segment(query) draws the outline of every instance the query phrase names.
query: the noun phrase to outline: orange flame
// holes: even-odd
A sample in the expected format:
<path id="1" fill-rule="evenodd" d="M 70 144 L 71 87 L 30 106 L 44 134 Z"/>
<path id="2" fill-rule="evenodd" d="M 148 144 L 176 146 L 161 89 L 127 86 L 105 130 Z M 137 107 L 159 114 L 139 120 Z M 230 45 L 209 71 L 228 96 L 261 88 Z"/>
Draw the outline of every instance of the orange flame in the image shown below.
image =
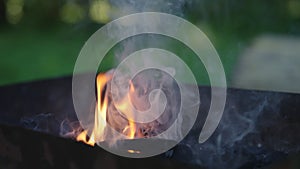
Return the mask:
<path id="1" fill-rule="evenodd" d="M 134 121 L 131 119 L 129 119 L 130 117 L 128 119 L 129 125 L 129 129 L 130 129 L 128 137 L 131 139 L 133 139 L 135 136 L 136 131 L 136 127 Z M 130 82 L 130 91 L 128 95 L 128 98 L 127 103 L 129 99 L 130 101 L 130 95 L 132 92 L 133 94 L 135 90 L 133 85 L 131 81 Z M 133 114 L 132 110 L 128 112 L 132 113 L 128 116 L 131 116 L 131 118 L 133 118 Z M 130 104 L 129 106 L 131 106 Z"/>
<path id="2" fill-rule="evenodd" d="M 87 131 L 86 130 L 82 132 L 77 136 L 76 140 L 79 141 L 83 142 L 89 145 L 94 146 L 95 142 L 94 143 L 94 138 L 92 137 L 89 139 L 87 139 Z"/>
<path id="3" fill-rule="evenodd" d="M 97 91 L 97 100 L 95 112 L 94 122 L 94 126 L 93 130 L 89 139 L 87 137 L 88 131 L 86 130 L 79 134 L 76 139 L 77 141 L 81 141 L 89 145 L 94 146 L 94 145 L 96 141 L 100 141 L 104 133 L 104 130 L 106 126 L 106 122 L 107 104 L 108 104 L 107 97 L 102 98 L 102 93 L 106 84 L 111 78 L 111 77 L 104 74 L 99 74 L 97 77 L 96 81 Z M 103 104 L 101 104 L 102 102 L 103 99 Z"/>
<path id="4" fill-rule="evenodd" d="M 118 110 L 119 110 L 127 117 L 129 125 L 124 128 L 123 132 L 126 132 L 128 129 L 127 136 L 129 139 L 133 139 L 135 136 L 136 130 L 136 126 L 134 122 L 133 112 L 130 101 L 130 94 L 132 94 L 135 90 L 133 85 L 131 81 L 129 81 L 129 93 L 127 95 L 119 104 L 115 105 Z"/>
<path id="5" fill-rule="evenodd" d="M 108 103 L 108 99 L 106 95 L 105 94 L 103 99 L 102 97 L 103 97 L 102 93 L 107 82 L 111 80 L 112 76 L 113 75 L 102 74 L 98 74 L 97 77 L 96 81 L 97 91 L 97 101 L 95 110 L 94 125 L 90 138 L 87 137 L 88 133 L 88 131 L 86 130 L 79 134 L 75 140 L 80 141 L 92 146 L 94 146 L 96 142 L 101 141 L 103 141 L 103 137 L 105 128 L 107 123 L 106 120 Z M 136 129 L 135 122 L 134 124 L 133 117 L 133 112 L 131 108 L 130 101 L 130 93 L 133 93 L 135 89 L 133 85 L 130 80 L 129 92 L 125 98 L 118 104 L 115 105 L 117 109 L 124 113 L 127 116 L 128 120 L 128 126 L 125 127 L 123 131 L 127 136 L 129 139 L 133 139 L 135 137 Z"/>

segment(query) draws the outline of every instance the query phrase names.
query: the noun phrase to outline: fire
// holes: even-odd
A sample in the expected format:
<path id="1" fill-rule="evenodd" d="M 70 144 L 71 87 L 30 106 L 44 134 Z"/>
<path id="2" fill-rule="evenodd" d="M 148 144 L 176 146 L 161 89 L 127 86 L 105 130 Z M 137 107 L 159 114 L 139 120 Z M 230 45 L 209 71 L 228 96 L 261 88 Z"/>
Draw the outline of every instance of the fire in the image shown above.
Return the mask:
<path id="1" fill-rule="evenodd" d="M 125 127 L 123 131 L 124 132 L 129 131 L 127 132 L 127 136 L 129 139 L 133 139 L 135 136 L 136 130 L 136 126 L 134 122 L 132 106 L 131 105 L 130 98 L 130 94 L 132 94 L 135 90 L 133 85 L 131 81 L 129 81 L 129 93 L 127 95 L 120 103 L 115 105 L 118 110 L 119 110 L 125 114 L 128 120 L 129 125 Z"/>
<path id="2" fill-rule="evenodd" d="M 96 79 L 97 95 L 97 101 L 95 110 L 94 123 L 94 127 L 89 138 L 87 136 L 89 131 L 85 130 L 79 134 L 76 138 L 77 141 L 81 141 L 89 145 L 94 146 L 96 142 L 101 141 L 103 141 L 103 137 L 105 129 L 107 123 L 106 119 L 108 111 L 108 98 L 106 94 L 102 94 L 104 90 L 106 84 L 112 79 L 112 75 L 104 74 L 98 74 Z M 133 139 L 135 136 L 136 130 L 136 126 L 133 119 L 133 114 L 132 107 L 130 101 L 130 94 L 134 92 L 135 90 L 133 85 L 131 81 L 129 83 L 129 91 L 127 95 L 120 103 L 116 104 L 115 105 L 116 108 L 124 114 L 125 114 L 128 120 L 128 125 L 124 128 L 123 132 L 127 137 L 129 139 Z"/>
<path id="3" fill-rule="evenodd" d="M 132 119 L 129 119 L 129 127 L 130 131 L 129 134 L 129 138 L 132 139 L 135 137 L 136 129 L 136 127 L 134 121 Z M 130 94 L 134 93 L 135 89 L 134 90 L 134 86 L 132 82 L 133 81 L 128 82 L 130 83 L 130 91 L 128 95 L 128 100 L 130 100 Z M 133 113 L 132 110 L 130 111 L 131 113 L 129 116 L 129 118 L 131 117 L 130 116 L 133 117 Z"/>
<path id="4" fill-rule="evenodd" d="M 94 138 L 92 137 L 89 139 L 87 139 L 87 131 L 86 130 L 82 132 L 77 136 L 76 140 L 79 141 L 80 141 L 84 142 L 89 145 L 94 146 L 95 142 L 94 143 Z"/>

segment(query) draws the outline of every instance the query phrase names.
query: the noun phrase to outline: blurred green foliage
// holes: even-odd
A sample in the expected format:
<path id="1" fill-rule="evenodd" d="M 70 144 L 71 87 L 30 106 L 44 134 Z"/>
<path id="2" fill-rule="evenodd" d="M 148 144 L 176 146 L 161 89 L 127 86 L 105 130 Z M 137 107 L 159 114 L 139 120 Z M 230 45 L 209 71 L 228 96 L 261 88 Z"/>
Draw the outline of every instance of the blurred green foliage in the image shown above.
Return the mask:
<path id="1" fill-rule="evenodd" d="M 109 6 L 109 1 L 98 3 L 91 1 L 76 0 L 72 1 L 56 0 L 47 1 L 33 0 L 0 0 L 0 85 L 15 83 L 53 77 L 68 75 L 72 74 L 74 64 L 81 48 L 87 39 L 108 20 L 108 14 L 109 10 L 114 8 Z M 252 39 L 262 34 L 284 34 L 297 37 L 300 33 L 300 12 L 300 0 L 290 0 L 286 1 L 274 0 L 272 2 L 257 0 L 249 1 L 227 0 L 217 0 L 213 1 L 205 0 L 199 1 L 193 0 L 186 2 L 183 8 L 184 17 L 200 28 L 209 38 L 216 48 L 223 63 L 226 75 L 229 82 L 236 63 L 238 60 L 238 55 L 248 46 Z M 198 74 L 197 79 L 200 84 L 210 84 L 205 69 L 189 49 L 181 46 L 180 42 L 173 41 L 166 47 L 183 58 L 192 68 Z M 113 49 L 107 56 L 100 70 L 104 71 L 114 67 Z M 99 11 L 92 13 L 90 9 L 95 12 L 95 5 L 92 9 L 92 3 L 99 7 Z"/>

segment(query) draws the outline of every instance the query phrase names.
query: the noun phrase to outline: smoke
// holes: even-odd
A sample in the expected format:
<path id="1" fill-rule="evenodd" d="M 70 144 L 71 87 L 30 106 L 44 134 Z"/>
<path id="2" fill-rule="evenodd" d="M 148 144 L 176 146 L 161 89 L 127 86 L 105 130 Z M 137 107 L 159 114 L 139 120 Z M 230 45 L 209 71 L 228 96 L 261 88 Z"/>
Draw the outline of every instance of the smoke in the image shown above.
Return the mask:
<path id="1" fill-rule="evenodd" d="M 171 0 L 156 0 L 152 1 L 146 0 L 110 0 L 109 2 L 114 6 L 116 11 L 114 14 L 114 18 L 118 18 L 118 17 L 141 12 L 160 12 L 167 13 L 183 17 L 183 8 L 187 1 L 183 0 L 175 0 L 177 1 Z"/>
<path id="2" fill-rule="evenodd" d="M 49 133 L 49 134 L 58 135 L 67 138 L 75 139 L 77 135 L 83 131 L 83 129 L 81 126 L 79 121 L 71 120 L 67 119 L 67 118 L 63 120 L 57 119 L 54 114 L 50 113 L 43 113 L 32 116 L 24 117 L 20 118 L 20 123 L 22 127 L 32 130 L 40 132 Z"/>
<path id="3" fill-rule="evenodd" d="M 185 151 L 189 150 L 188 158 L 194 160 L 185 160 L 191 163 L 208 168 L 212 168 L 216 169 L 223 168 L 254 168 L 268 164 L 282 153 L 287 153 L 299 150 L 299 146 L 297 146 L 290 144 L 291 140 L 295 140 L 296 134 L 293 139 L 287 138 L 281 138 L 282 133 L 290 132 L 290 129 L 294 127 L 293 124 L 284 121 L 279 113 L 282 101 L 285 98 L 279 94 L 273 93 L 265 93 L 253 92 L 251 93 L 234 91 L 232 95 L 230 95 L 227 101 L 227 107 L 224 112 L 222 119 L 217 129 L 211 138 L 204 143 L 200 144 L 196 141 L 195 135 L 199 132 L 199 127 L 195 128 L 186 139 L 185 139 L 179 144 L 179 148 L 184 147 Z M 287 126 L 284 131 L 278 131 L 281 129 L 271 129 L 279 132 L 274 134 L 270 133 L 269 128 L 277 127 L 281 128 L 283 126 Z M 271 137 L 267 135 L 275 135 Z M 285 145 L 282 143 L 288 143 Z"/>
<path id="4" fill-rule="evenodd" d="M 129 100 L 131 101 L 133 107 L 138 111 L 147 111 L 142 115 L 155 119 L 151 122 L 143 123 L 136 122 L 136 137 L 140 138 L 153 137 L 158 135 L 168 129 L 175 121 L 177 119 L 180 108 L 180 91 L 174 79 L 168 74 L 162 71 L 155 69 L 149 69 L 137 74 L 131 81 L 129 81 L 125 73 L 121 75 L 122 79 L 119 78 L 114 81 L 110 81 L 107 88 L 108 96 L 111 104 L 109 104 L 107 115 L 107 119 L 110 126 L 120 133 L 126 132 L 124 130 L 128 123 L 128 112 L 121 112 L 117 110 L 116 105 L 125 98 L 128 91 L 129 82 L 131 82 L 134 87 L 134 92 L 130 94 Z M 113 136 L 107 130 L 104 140 L 110 140 L 111 144 L 122 138 Z M 160 136 L 165 139 L 178 139 L 181 135 L 181 131 L 177 130 L 177 133 L 172 133 L 172 136 Z M 132 115 L 133 120 L 136 120 L 136 115 L 142 112 L 136 112 L 135 109 Z M 120 87 L 116 90 L 111 90 L 111 87 L 116 85 Z M 121 98 L 113 102 L 113 97 Z M 119 84 L 111 84 L 116 82 Z M 162 115 L 158 113 L 162 111 Z M 159 107 L 165 104 L 166 106 Z M 179 119 L 177 123 L 181 122 Z"/>
<path id="5" fill-rule="evenodd" d="M 57 128 L 58 121 L 57 121 L 52 113 L 40 113 L 42 114 L 38 114 L 31 117 L 23 117 L 20 119 L 20 123 L 24 128 L 29 129 L 36 131 L 48 133 L 57 133 L 58 127 Z"/>
<path id="6" fill-rule="evenodd" d="M 83 128 L 81 126 L 79 121 L 71 121 L 67 119 L 65 119 L 61 122 L 60 127 L 59 135 L 63 137 L 68 138 L 76 139 L 76 138 L 83 130 Z"/>
<path id="7" fill-rule="evenodd" d="M 184 0 L 175 0 L 177 1 L 169 0 L 157 0 L 153 1 L 145 0 L 110 0 L 111 5 L 114 7 L 114 11 L 112 15 L 115 15 L 111 18 L 117 18 L 128 15 L 136 13 L 145 12 L 159 12 L 166 13 L 182 17 L 184 16 L 183 12 L 184 7 L 187 2 Z M 168 45 L 168 41 L 163 38 L 149 34 L 147 35 L 142 35 L 142 37 L 138 37 L 136 36 L 123 41 L 115 51 L 115 55 L 116 65 L 119 63 L 131 53 L 139 49 L 142 49 L 151 46 L 155 46 L 155 44 L 163 44 Z M 130 20 L 129 22 L 117 28 L 119 33 L 126 36 L 127 32 L 122 31 L 122 27 L 130 24 Z M 163 21 L 158 22 L 154 21 L 150 21 L 146 18 L 139 21 L 141 24 L 144 22 L 150 23 L 154 25 L 160 22 L 165 22 Z M 142 27 L 136 27 L 134 32 L 139 32 Z M 173 32 L 179 31 L 175 28 L 169 28 L 168 32 L 169 31 L 175 31 Z M 117 35 L 110 34 L 111 37 L 115 37 Z"/>
<path id="8" fill-rule="evenodd" d="M 120 133 L 124 132 L 124 128 L 128 122 L 125 112 L 118 111 L 115 104 L 119 104 L 127 95 L 131 81 L 135 89 L 134 93 L 130 95 L 132 104 L 135 110 L 133 120 L 137 120 L 138 111 L 146 111 L 145 116 L 159 117 L 154 120 L 146 123 L 136 122 L 137 132 L 136 137 L 148 137 L 159 136 L 160 138 L 178 140 L 182 135 L 180 127 L 182 122 L 182 118 L 179 114 L 181 101 L 179 88 L 173 76 L 185 75 L 184 69 L 175 61 L 165 60 L 166 63 L 169 62 L 170 67 L 165 66 L 163 58 L 155 59 L 147 52 L 140 54 L 144 56 L 136 57 L 130 61 L 126 60 L 128 56 L 136 51 L 150 47 L 163 46 L 169 46 L 168 41 L 160 35 L 147 34 L 131 37 L 122 41 L 114 50 L 115 64 L 118 66 L 126 61 L 124 68 L 117 67 L 114 73 L 116 76 L 109 82 L 107 90 L 110 102 L 108 109 L 107 118 L 108 122 L 116 131 Z M 114 18 L 141 12 L 161 12 L 175 15 L 183 17 L 183 8 L 186 2 L 183 0 L 176 1 L 168 0 L 149 1 L 149 0 L 111 0 L 109 1 L 114 8 Z M 127 38 L 127 32 L 121 30 L 131 22 L 129 21 L 117 27 L 118 31 L 118 35 L 110 34 L 112 38 L 121 36 Z M 176 119 L 177 131 L 169 135 L 159 135 L 166 130 L 174 123 Z M 113 143 L 121 138 L 111 135 L 112 131 L 107 131 L 105 137 Z M 149 22 L 154 26 L 159 26 L 163 21 L 150 21 L 146 18 L 138 21 L 142 23 Z M 133 30 L 138 32 L 145 28 L 136 26 Z M 179 31 L 174 27 L 169 30 L 174 32 Z M 156 69 L 150 68 L 157 64 Z M 176 71 L 175 67 L 181 71 Z M 138 69 L 143 67 L 144 70 Z"/>

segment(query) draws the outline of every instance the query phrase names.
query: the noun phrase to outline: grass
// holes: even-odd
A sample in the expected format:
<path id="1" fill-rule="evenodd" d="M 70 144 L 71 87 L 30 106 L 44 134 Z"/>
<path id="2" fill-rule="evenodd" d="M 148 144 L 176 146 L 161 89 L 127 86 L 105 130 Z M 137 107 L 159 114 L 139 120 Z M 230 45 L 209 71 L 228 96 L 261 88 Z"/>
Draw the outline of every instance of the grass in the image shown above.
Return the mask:
<path id="1" fill-rule="evenodd" d="M 1 55 L 0 70 L 0 85 L 4 85 L 42 79 L 63 76 L 72 74 L 74 65 L 79 52 L 84 43 L 92 33 L 83 32 L 82 30 L 66 26 L 58 26 L 54 27 L 41 29 L 37 29 L 29 27 L 2 28 L 0 31 L 0 51 Z M 240 50 L 237 46 L 241 41 L 233 36 L 222 34 L 214 34 L 208 33 L 208 37 L 210 38 L 221 58 L 228 79 L 230 79 L 232 71 L 237 58 L 238 53 Z M 206 72 L 203 66 L 199 60 L 187 47 L 182 47 L 181 42 L 173 42 L 166 48 L 179 56 L 189 65 L 194 73 L 199 84 L 209 84 L 209 80 Z M 105 59 L 105 64 L 102 64 L 101 70 L 106 70 L 114 66 L 114 52 L 109 52 Z M 157 45 L 153 47 L 163 47 L 162 43 Z M 90 31 L 93 32 L 97 29 Z"/>
<path id="2" fill-rule="evenodd" d="M 0 72 L 0 85 L 4 85 L 7 84 L 46 78 L 68 75 L 72 73 L 74 63 L 81 48 L 88 36 L 80 34 L 72 35 L 65 29 L 60 28 L 56 29 L 52 29 L 45 31 L 47 32 L 29 29 L 3 30 L 0 33 L 0 49 L 1 53 Z"/>

